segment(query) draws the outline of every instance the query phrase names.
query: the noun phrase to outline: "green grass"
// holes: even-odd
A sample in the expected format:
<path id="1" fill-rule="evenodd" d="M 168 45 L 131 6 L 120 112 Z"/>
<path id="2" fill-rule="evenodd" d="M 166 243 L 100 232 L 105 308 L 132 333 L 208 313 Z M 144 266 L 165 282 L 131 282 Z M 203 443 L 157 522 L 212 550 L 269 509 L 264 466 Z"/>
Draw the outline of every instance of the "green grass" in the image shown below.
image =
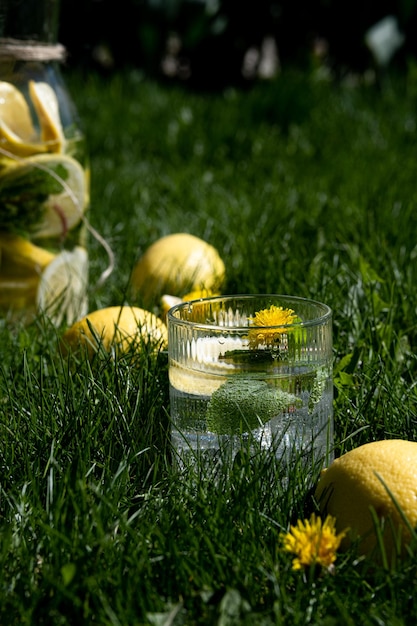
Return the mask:
<path id="1" fill-rule="evenodd" d="M 65 76 L 85 127 L 91 156 L 92 181 L 91 222 L 111 246 L 117 264 L 104 286 L 97 283 L 108 262 L 104 248 L 90 236 L 90 310 L 127 301 L 131 267 L 148 245 L 164 234 L 186 230 L 216 245 L 227 266 L 226 293 L 284 293 L 315 298 L 331 305 L 334 315 L 335 438 L 337 455 L 368 441 L 391 437 L 417 440 L 417 210 L 417 81 L 412 69 L 406 77 L 386 79 L 380 88 L 336 86 L 291 72 L 245 93 L 231 90 L 221 94 L 200 94 L 154 84 L 135 72 L 108 77 L 69 75 Z M 267 458 L 243 459 L 215 482 L 200 468 L 180 477 L 172 470 L 167 433 L 169 406 L 166 357 L 144 349 L 134 366 L 130 355 L 114 360 L 102 358 L 92 365 L 80 359 L 75 367 L 58 352 L 60 330 L 41 318 L 28 327 L 0 322 L 0 572 L 0 624 L 200 625 L 397 625 L 414 623 L 417 617 L 414 595 L 417 572 L 415 551 L 391 569 L 358 557 L 354 547 L 338 557 L 335 575 L 291 571 L 291 557 L 280 550 L 279 532 L 312 510 L 311 486 L 314 472 L 297 467 L 285 483 L 282 469 Z"/>

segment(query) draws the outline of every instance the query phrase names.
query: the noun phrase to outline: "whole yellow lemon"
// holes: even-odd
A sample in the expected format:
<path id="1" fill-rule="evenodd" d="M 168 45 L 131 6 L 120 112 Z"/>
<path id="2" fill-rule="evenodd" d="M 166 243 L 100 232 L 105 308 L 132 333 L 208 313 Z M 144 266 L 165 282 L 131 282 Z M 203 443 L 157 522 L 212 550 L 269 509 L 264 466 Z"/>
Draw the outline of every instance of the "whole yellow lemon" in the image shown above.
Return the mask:
<path id="1" fill-rule="evenodd" d="M 358 548 L 362 554 L 371 554 L 378 543 L 373 514 L 382 521 L 384 549 L 388 558 L 402 551 L 411 537 L 410 527 L 417 527 L 417 442 L 402 440 L 383 440 L 365 444 L 346 453 L 333 461 L 329 467 L 322 472 L 315 492 L 322 514 L 330 514 L 336 518 L 336 528 L 339 533 L 349 527 L 349 532 L 342 545 L 346 548 L 352 540 L 359 539 Z M 398 551 L 396 545 L 400 537 L 402 547 Z M 404 522 L 404 515 L 408 521 Z"/>
<path id="2" fill-rule="evenodd" d="M 107 352 L 115 351 L 119 354 L 126 352 L 131 349 L 132 344 L 140 347 L 143 342 L 148 340 L 154 342 L 156 349 L 167 347 L 167 330 L 165 324 L 157 317 L 153 313 L 137 307 L 123 306 L 114 306 L 97 310 L 88 314 L 80 320 L 74 323 L 63 335 L 61 344 L 64 354 L 84 348 L 91 359 L 99 349 L 103 349 Z"/>
<path id="3" fill-rule="evenodd" d="M 199 290 L 206 290 L 214 292 L 220 290 L 225 278 L 225 265 L 216 248 L 196 236 L 186 233 L 176 233 L 162 237 L 150 246 L 136 264 L 132 271 L 131 284 L 134 296 L 140 295 L 144 303 L 148 304 L 157 302 L 163 294 L 181 297 L 187 292 Z"/>

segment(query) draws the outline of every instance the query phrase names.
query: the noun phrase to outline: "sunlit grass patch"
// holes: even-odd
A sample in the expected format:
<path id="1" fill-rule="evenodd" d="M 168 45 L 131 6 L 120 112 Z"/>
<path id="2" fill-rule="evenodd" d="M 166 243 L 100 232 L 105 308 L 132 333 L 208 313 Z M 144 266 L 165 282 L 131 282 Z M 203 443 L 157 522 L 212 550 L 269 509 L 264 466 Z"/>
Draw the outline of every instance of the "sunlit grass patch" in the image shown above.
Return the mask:
<path id="1" fill-rule="evenodd" d="M 415 94 L 401 80 L 384 83 L 380 90 L 319 84 L 307 76 L 283 74 L 274 84 L 263 84 L 248 93 L 198 94 L 157 85 L 132 72 L 105 78 L 67 76 L 83 121 L 91 153 L 92 189 L 90 221 L 112 246 L 116 261 L 115 270 L 103 286 L 97 282 L 108 261 L 105 252 L 95 239 L 90 241 L 89 310 L 127 303 L 131 270 L 146 248 L 164 234 L 187 231 L 216 246 L 226 266 L 225 293 L 282 293 L 319 299 L 333 308 L 336 454 L 377 438 L 417 439 L 416 205 L 415 158 L 417 139 Z M 291 555 L 282 552 L 279 535 L 315 511 L 311 489 L 320 468 L 284 467 L 268 455 L 244 456 L 213 481 L 203 466 L 179 473 L 172 464 L 169 436 L 169 402 L 166 354 L 146 348 L 121 355 L 99 354 L 92 363 L 80 357 L 65 358 L 58 347 L 65 327 L 57 328 L 41 317 L 28 327 L 0 320 L 0 568 L 0 623 L 15 624 L 179 624 L 400 624 L 417 620 L 414 596 L 416 565 L 414 544 L 394 568 L 380 568 L 355 552 L 355 546 L 338 558 L 334 576 L 293 571 Z"/>

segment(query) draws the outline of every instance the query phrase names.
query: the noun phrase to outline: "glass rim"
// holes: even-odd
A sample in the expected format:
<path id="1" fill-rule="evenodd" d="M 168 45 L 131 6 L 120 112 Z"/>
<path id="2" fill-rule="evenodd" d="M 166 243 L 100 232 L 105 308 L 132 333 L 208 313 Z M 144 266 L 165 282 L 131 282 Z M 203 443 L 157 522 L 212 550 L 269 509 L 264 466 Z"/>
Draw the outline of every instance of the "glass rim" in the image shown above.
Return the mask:
<path id="1" fill-rule="evenodd" d="M 205 297 L 181 302 L 171 307 L 167 313 L 167 322 L 195 329 L 209 330 L 212 332 L 247 332 L 248 326 L 229 326 L 212 323 L 214 324 L 184 319 L 176 316 L 177 312 L 193 305 L 211 302 L 239 300 L 246 301 L 265 298 L 269 298 L 287 300 L 288 304 L 295 303 L 310 304 L 315 306 L 323 311 L 322 315 L 304 321 L 302 320 L 288 324 L 268 325 L 250 325 L 250 329 L 266 329 L 305 328 L 323 325 L 332 319 L 332 310 L 330 306 L 314 299 L 291 295 L 270 293 L 250 294 L 230 294 Z"/>

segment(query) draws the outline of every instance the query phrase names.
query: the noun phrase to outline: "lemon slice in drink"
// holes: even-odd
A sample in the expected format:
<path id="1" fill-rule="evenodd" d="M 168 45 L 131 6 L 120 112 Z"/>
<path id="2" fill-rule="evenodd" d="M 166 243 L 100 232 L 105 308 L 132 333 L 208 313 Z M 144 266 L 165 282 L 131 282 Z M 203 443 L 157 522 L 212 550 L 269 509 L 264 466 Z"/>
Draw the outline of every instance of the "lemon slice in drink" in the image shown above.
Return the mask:
<path id="1" fill-rule="evenodd" d="M 23 140 L 15 133 L 11 130 L 7 124 L 0 120 L 0 147 L 17 157 L 29 157 L 35 154 L 47 152 L 47 146 L 40 143 L 30 143 Z"/>
<path id="2" fill-rule="evenodd" d="M 85 249 L 79 246 L 70 251 L 65 250 L 58 254 L 42 273 L 37 294 L 37 306 L 40 311 L 46 313 L 53 323 L 57 326 L 65 320 L 68 325 L 72 324 L 78 319 L 86 315 L 88 308 L 87 296 L 86 292 L 88 269 L 88 256 Z"/>
<path id="3" fill-rule="evenodd" d="M 78 161 L 66 155 L 39 155 L 26 159 L 22 167 L 37 167 L 50 174 L 61 187 L 62 191 L 56 194 L 51 194 L 44 204 L 44 212 L 41 220 L 33 232 L 34 238 L 43 238 L 61 236 L 63 237 L 79 223 L 82 218 L 88 203 L 88 190 L 85 171 Z"/>
<path id="4" fill-rule="evenodd" d="M 29 82 L 29 93 L 38 117 L 40 128 L 40 138 L 43 143 L 47 144 L 47 150 L 50 152 L 62 152 L 65 144 L 65 139 L 60 117 L 58 100 L 55 91 L 48 83 L 42 82 L 37 82 L 33 80 Z"/>

